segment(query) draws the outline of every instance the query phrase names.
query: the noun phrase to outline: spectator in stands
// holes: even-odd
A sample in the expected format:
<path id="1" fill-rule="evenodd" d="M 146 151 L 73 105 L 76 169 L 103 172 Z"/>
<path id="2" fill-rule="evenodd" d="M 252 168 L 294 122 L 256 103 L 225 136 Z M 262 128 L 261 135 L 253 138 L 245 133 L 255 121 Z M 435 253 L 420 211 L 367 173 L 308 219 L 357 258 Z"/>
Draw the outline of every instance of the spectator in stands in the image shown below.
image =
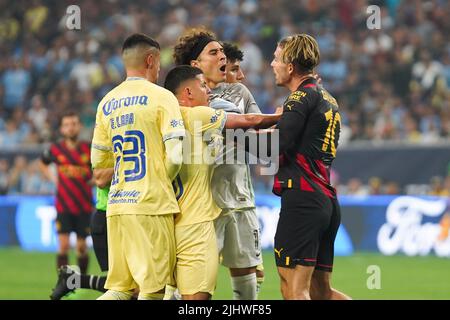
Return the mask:
<path id="1" fill-rule="evenodd" d="M 7 160 L 5 159 L 0 159 L 0 195 L 4 195 L 8 193 L 9 181 L 9 164 Z"/>

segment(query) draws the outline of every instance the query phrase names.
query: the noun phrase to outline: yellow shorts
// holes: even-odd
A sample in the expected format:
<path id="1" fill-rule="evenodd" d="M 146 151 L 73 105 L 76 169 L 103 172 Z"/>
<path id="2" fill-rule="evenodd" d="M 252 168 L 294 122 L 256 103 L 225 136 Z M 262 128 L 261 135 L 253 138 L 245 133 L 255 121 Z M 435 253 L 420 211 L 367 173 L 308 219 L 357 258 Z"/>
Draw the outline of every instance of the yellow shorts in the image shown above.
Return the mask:
<path id="1" fill-rule="evenodd" d="M 176 280 L 179 292 L 183 295 L 191 295 L 201 292 L 205 292 L 213 295 L 215 289 L 218 269 L 218 251 L 214 225 L 215 224 L 211 221 L 191 225 L 179 226 L 175 226 L 175 234 L 177 249 Z"/>
<path id="2" fill-rule="evenodd" d="M 161 215 L 138 215 L 126 214 L 107 217 L 109 268 L 105 288 L 118 291 L 128 291 L 138 287 L 141 293 L 155 293 L 165 288 L 166 284 L 175 285 L 174 273 L 176 258 L 176 252 L 174 232 L 174 218 L 173 214 Z"/>

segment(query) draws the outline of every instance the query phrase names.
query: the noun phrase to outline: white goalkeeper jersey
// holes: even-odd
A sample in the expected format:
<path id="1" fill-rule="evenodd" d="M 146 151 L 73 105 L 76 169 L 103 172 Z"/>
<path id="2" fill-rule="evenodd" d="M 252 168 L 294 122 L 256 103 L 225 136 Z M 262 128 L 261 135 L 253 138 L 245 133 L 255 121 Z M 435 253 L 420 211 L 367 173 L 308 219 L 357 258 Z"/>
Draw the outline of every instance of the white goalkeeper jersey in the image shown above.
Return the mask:
<path id="1" fill-rule="evenodd" d="M 255 198 L 251 180 L 250 167 L 245 164 L 220 164 L 215 167 L 211 185 L 212 193 L 217 205 L 223 209 L 234 209 L 251 208 L 255 207 Z M 227 84 L 229 83 L 222 83 L 212 91 L 212 98 L 210 106 L 214 108 L 227 110 L 227 112 L 234 112 L 242 114 L 251 113 L 261 113 L 261 112 L 249 90 L 243 84 L 239 83 Z M 227 107 L 223 100 L 229 101 L 234 104 Z"/>

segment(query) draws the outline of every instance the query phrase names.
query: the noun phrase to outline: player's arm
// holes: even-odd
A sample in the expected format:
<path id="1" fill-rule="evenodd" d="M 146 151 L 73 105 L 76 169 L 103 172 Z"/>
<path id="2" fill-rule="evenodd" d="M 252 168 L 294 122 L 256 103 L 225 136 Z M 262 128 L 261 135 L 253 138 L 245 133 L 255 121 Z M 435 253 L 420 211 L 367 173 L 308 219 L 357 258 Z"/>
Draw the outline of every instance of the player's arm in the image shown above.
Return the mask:
<path id="1" fill-rule="evenodd" d="M 104 149 L 105 147 L 100 146 L 96 144 L 92 144 L 91 151 L 91 157 L 93 172 L 93 179 L 96 186 L 100 188 L 104 188 L 110 185 L 114 171 L 114 162 L 113 153 L 109 150 Z"/>
<path id="2" fill-rule="evenodd" d="M 100 188 L 104 188 L 108 187 L 111 183 L 113 174 L 114 174 L 114 168 L 98 168 L 93 170 L 93 175 L 94 181 L 96 186 Z"/>
<path id="3" fill-rule="evenodd" d="M 183 143 L 181 138 L 177 138 L 175 139 L 170 139 L 165 141 L 164 143 L 166 151 L 164 164 L 170 181 L 173 181 L 181 169 L 182 165 L 182 157 L 183 159 L 182 147 Z"/>
<path id="4" fill-rule="evenodd" d="M 93 179 L 97 187 L 102 188 L 109 186 L 111 182 L 114 171 L 114 157 L 110 140 L 102 122 L 102 115 L 98 111 L 96 118 L 96 124 L 94 129 L 93 138 L 91 145 L 91 162 L 93 170 Z"/>
<path id="5" fill-rule="evenodd" d="M 50 148 L 45 150 L 44 151 L 41 156 L 41 161 L 39 162 L 39 166 L 42 173 L 45 179 L 51 181 L 55 184 L 57 184 L 57 177 L 50 169 L 49 165 L 54 162 L 56 161 L 56 159 L 52 153 Z"/>
<path id="6" fill-rule="evenodd" d="M 257 129 L 261 129 L 268 128 L 276 124 L 280 120 L 282 113 L 276 114 L 242 114 L 244 115 L 236 114 L 227 114 L 227 119 L 225 125 L 225 129 L 239 129 L 237 128 L 246 129 L 252 128 Z"/>
<path id="7" fill-rule="evenodd" d="M 160 128 L 164 143 L 165 151 L 164 165 L 169 179 L 173 181 L 181 169 L 183 156 L 182 152 L 183 138 L 185 135 L 185 129 L 179 106 L 178 101 L 174 95 L 169 93 L 161 103 L 160 124 Z"/>

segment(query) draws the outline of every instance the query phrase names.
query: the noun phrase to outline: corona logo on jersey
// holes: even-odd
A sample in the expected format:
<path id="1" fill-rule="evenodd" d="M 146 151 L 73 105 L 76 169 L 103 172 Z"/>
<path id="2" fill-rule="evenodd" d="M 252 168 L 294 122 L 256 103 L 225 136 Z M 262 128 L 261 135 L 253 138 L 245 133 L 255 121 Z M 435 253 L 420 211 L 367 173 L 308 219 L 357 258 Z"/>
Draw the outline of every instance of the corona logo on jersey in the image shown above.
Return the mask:
<path id="1" fill-rule="evenodd" d="M 123 97 L 119 99 L 112 98 L 112 99 L 105 102 L 102 108 L 104 115 L 107 116 L 117 109 L 124 107 L 128 107 L 137 105 L 146 106 L 148 102 L 148 96 L 143 95 L 141 96 L 135 96 Z"/>
<path id="2" fill-rule="evenodd" d="M 395 198 L 389 205 L 386 212 L 386 221 L 378 231 L 377 242 L 379 250 L 384 254 L 391 255 L 398 253 L 404 253 L 409 256 L 430 254 L 432 250 L 440 257 L 450 257 L 450 238 L 448 235 L 448 215 L 443 215 L 447 207 L 447 201 L 444 199 L 430 200 L 407 196 Z M 424 222 L 424 220 L 434 220 Z M 443 218 L 439 219 L 442 214 Z"/>

